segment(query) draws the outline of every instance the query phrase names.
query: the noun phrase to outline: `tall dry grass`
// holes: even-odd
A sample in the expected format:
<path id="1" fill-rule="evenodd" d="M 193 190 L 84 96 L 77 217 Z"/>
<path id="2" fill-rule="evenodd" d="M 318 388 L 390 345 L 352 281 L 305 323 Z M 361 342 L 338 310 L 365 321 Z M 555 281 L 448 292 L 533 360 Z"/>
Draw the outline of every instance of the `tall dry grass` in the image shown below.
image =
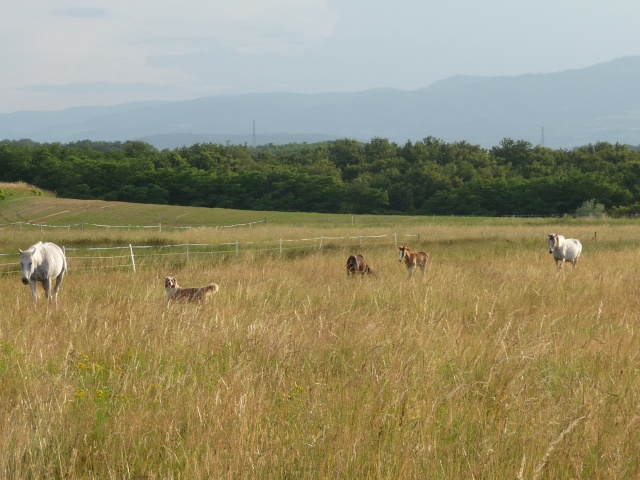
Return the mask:
<path id="1" fill-rule="evenodd" d="M 378 274 L 371 278 L 346 278 L 345 261 L 357 247 L 334 247 L 283 254 L 256 252 L 177 264 L 161 257 L 133 273 L 130 269 L 70 270 L 56 309 L 41 302 L 34 310 L 28 290 L 15 275 L 0 276 L 0 477 L 11 478 L 633 478 L 640 474 L 639 341 L 640 300 L 637 294 L 640 227 L 630 224 L 599 224 L 595 241 L 593 224 L 576 225 L 556 231 L 583 239 L 584 252 L 577 269 L 556 272 L 539 224 L 425 228 L 420 247 L 430 252 L 432 261 L 423 280 L 418 271 L 410 281 L 393 244 L 364 246 L 362 250 Z M 162 283 L 166 274 L 173 274 L 184 287 L 218 282 L 221 291 L 207 303 L 166 306 Z M 303 228 L 269 232 L 276 238 L 309 235 Z"/>

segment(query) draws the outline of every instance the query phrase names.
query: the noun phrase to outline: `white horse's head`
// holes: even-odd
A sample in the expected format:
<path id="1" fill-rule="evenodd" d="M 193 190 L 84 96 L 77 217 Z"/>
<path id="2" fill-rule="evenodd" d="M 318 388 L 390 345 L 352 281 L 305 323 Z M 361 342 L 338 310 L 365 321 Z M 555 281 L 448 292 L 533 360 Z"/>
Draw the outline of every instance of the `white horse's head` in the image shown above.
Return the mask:
<path id="1" fill-rule="evenodd" d="M 548 233 L 549 239 L 549 254 L 553 253 L 554 249 L 557 247 L 561 246 L 561 245 L 563 238 L 561 235 L 550 233 L 549 235 Z"/>
<path id="2" fill-rule="evenodd" d="M 36 263 L 34 261 L 32 248 L 25 251 L 19 250 L 21 254 L 20 265 L 21 263 L 22 277 L 22 283 L 26 285 L 29 284 L 29 280 L 34 272 L 36 267 Z"/>

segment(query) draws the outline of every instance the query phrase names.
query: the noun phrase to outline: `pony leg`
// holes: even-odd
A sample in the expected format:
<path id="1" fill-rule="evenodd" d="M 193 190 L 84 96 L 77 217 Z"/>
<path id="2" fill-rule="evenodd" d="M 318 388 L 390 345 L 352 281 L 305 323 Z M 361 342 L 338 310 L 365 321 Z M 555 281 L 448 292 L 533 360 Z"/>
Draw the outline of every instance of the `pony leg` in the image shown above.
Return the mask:
<path id="1" fill-rule="evenodd" d="M 411 278 L 413 272 L 415 268 L 415 266 L 411 266 L 409 267 L 408 268 L 408 278 Z"/>

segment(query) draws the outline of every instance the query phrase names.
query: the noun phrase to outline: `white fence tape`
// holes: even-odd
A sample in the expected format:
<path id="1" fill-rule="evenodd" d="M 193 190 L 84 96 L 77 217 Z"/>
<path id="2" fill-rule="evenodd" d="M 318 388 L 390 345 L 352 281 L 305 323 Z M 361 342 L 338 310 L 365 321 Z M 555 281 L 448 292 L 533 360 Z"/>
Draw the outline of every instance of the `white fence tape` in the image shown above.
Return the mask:
<path id="1" fill-rule="evenodd" d="M 265 223 L 266 225 L 266 220 L 261 220 L 245 223 L 207 227 L 180 226 L 162 225 L 164 224 L 153 225 L 113 225 L 86 223 L 79 223 L 67 225 L 55 225 L 25 222 L 13 222 L 0 224 L 0 228 L 5 227 L 20 227 L 24 226 L 31 227 L 36 227 L 41 229 L 48 228 L 63 228 L 65 229 L 90 227 L 103 228 L 136 229 L 157 229 L 160 231 L 163 229 L 182 229 L 203 228 L 214 229 L 225 228 L 250 227 L 253 225 Z"/>
<path id="2" fill-rule="evenodd" d="M 242 252 L 260 252 L 277 251 L 281 254 L 286 250 L 290 250 L 298 248 L 307 248 L 322 249 L 326 241 L 347 241 L 358 240 L 357 245 L 361 246 L 368 239 L 393 239 L 393 244 L 397 246 L 398 236 L 420 238 L 420 235 L 402 234 L 393 234 L 367 235 L 332 237 L 323 236 L 311 238 L 270 240 L 262 241 L 231 242 L 215 244 L 197 243 L 185 243 L 155 246 L 149 245 L 132 245 L 109 247 L 64 247 L 71 269 L 82 269 L 83 267 L 74 263 L 84 260 L 129 259 L 130 263 L 98 267 L 84 267 L 88 268 L 102 268 L 129 267 L 136 271 L 136 259 L 142 260 L 146 257 L 173 256 L 184 256 L 188 259 L 196 255 L 233 254 L 237 256 Z M 16 257 L 15 261 L 8 263 L 0 263 L 0 268 L 4 273 L 20 271 L 15 269 L 7 270 L 2 267 L 18 267 L 20 252 L 14 253 L 0 253 L 1 257 Z M 121 251 L 121 254 L 101 256 L 68 254 L 72 252 L 84 252 L 108 251 Z M 134 251 L 155 249 L 159 251 L 177 248 L 184 249 L 180 252 L 152 253 L 141 253 L 135 254 Z M 233 249 L 220 250 L 220 247 L 233 247 Z M 345 243 L 344 246 L 355 245 L 355 243 Z M 374 242 L 370 245 L 378 245 L 382 244 Z M 297 242 L 300 245 L 292 245 Z"/>

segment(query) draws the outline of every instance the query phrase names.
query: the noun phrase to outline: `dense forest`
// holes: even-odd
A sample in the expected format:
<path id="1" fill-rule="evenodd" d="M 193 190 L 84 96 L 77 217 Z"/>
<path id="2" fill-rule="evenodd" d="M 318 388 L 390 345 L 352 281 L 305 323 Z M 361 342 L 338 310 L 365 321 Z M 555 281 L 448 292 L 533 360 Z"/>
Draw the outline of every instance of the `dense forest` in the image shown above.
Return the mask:
<path id="1" fill-rule="evenodd" d="M 36 143 L 28 140 L 0 142 L 0 182 L 23 181 L 57 193 L 58 197 L 258 210 L 352 213 L 501 216 L 506 215 L 529 215 L 542 216 L 605 212 L 615 217 L 640 213 L 640 152 L 626 146 L 604 142 L 569 150 L 555 150 L 507 138 L 489 150 L 464 142 L 448 143 L 429 136 L 422 141 L 400 145 L 377 137 L 367 143 L 346 139 L 318 144 L 269 145 L 257 147 L 242 145 L 201 144 L 161 151 L 142 141 L 112 142 Z"/>

